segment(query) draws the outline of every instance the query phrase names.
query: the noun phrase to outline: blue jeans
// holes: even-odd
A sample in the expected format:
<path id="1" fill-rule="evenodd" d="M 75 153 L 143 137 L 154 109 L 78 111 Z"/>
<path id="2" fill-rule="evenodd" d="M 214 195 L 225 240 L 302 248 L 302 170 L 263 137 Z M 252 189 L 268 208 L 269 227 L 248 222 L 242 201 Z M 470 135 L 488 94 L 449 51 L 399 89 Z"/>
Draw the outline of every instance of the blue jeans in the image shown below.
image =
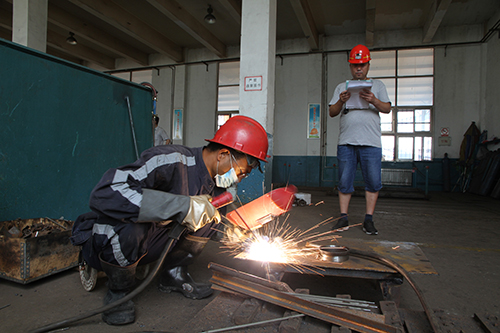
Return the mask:
<path id="1" fill-rule="evenodd" d="M 382 148 L 367 146 L 339 145 L 337 148 L 337 156 L 339 168 L 339 179 L 338 188 L 340 192 L 346 194 L 354 192 L 354 182 L 358 161 L 360 164 L 365 185 L 365 190 L 369 192 L 377 192 L 382 188 L 381 179 L 381 172 Z"/>

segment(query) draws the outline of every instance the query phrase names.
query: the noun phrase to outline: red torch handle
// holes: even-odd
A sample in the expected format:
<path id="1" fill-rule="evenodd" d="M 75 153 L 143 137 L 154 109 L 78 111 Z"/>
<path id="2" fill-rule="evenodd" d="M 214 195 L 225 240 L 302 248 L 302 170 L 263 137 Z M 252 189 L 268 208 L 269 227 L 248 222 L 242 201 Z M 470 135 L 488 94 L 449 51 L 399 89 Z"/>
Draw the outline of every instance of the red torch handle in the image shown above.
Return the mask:
<path id="1" fill-rule="evenodd" d="M 231 193 L 227 191 L 220 195 L 212 198 L 211 202 L 214 207 L 216 208 L 220 208 L 224 206 L 233 202 L 233 197 Z"/>

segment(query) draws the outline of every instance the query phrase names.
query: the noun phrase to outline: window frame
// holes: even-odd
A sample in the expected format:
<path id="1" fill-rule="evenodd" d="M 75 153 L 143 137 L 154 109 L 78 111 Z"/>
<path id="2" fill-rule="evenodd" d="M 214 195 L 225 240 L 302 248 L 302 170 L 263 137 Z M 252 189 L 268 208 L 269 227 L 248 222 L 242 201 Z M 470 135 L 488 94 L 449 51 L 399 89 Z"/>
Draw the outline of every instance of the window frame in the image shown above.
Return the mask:
<path id="1" fill-rule="evenodd" d="M 220 62 L 218 67 L 217 90 L 217 101 L 216 120 L 216 124 L 217 130 L 224 124 L 220 122 L 219 121 L 219 116 L 229 116 L 229 118 L 235 115 L 238 115 L 240 111 L 238 107 L 238 109 L 230 110 L 220 110 L 219 107 L 220 92 L 220 88 L 234 87 L 238 87 L 238 103 L 239 101 L 239 85 L 240 87 L 239 78 L 239 70 L 238 72 L 238 76 L 236 82 L 238 83 L 233 83 L 221 84 L 220 80 L 221 66 L 219 65 L 223 64 Z M 229 61 L 235 63 L 240 63 L 240 61 Z M 239 69 L 239 64 L 238 67 Z"/>
<path id="2" fill-rule="evenodd" d="M 434 100 L 435 78 L 434 72 L 435 48 L 427 47 L 424 49 L 432 49 L 432 74 L 400 75 L 398 70 L 399 60 L 399 53 L 401 50 L 396 49 L 394 55 L 394 76 L 374 76 L 371 78 L 382 80 L 394 80 L 394 100 L 391 100 L 392 104 L 391 113 L 391 131 L 381 129 L 382 137 L 393 137 L 393 159 L 385 161 L 398 162 L 432 161 L 434 154 L 434 141 L 433 137 L 434 121 Z M 398 101 L 399 79 L 404 78 L 421 78 L 424 77 L 432 78 L 432 105 L 406 105 L 402 106 L 398 105 Z M 398 132 L 398 112 L 409 111 L 413 111 L 413 131 L 405 133 L 403 132 Z M 414 131 L 417 124 L 415 110 L 429 110 L 430 114 L 429 119 L 429 131 Z M 403 158 L 399 157 L 399 138 L 413 137 L 412 152 L 412 159 Z M 415 159 L 416 155 L 415 142 L 415 138 L 422 138 L 422 151 L 424 148 L 424 138 L 430 138 L 430 159 L 424 159 L 425 154 L 422 152 L 422 159 Z M 373 51 L 371 56 L 376 55 L 377 51 Z"/>

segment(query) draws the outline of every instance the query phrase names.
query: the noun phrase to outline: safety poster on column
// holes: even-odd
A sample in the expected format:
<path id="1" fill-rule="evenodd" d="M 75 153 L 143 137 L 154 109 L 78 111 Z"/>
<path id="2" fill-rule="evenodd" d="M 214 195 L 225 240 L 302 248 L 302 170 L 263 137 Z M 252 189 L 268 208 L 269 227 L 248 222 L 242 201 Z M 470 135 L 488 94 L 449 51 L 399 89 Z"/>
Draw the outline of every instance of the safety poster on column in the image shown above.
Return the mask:
<path id="1" fill-rule="evenodd" d="M 310 139 L 315 139 L 320 138 L 320 104 L 318 103 L 310 103 L 309 105 L 308 120 L 308 133 L 307 138 Z"/>
<path id="2" fill-rule="evenodd" d="M 183 110 L 181 109 L 175 109 L 174 112 L 173 132 L 173 139 L 176 140 L 182 140 L 183 120 Z"/>

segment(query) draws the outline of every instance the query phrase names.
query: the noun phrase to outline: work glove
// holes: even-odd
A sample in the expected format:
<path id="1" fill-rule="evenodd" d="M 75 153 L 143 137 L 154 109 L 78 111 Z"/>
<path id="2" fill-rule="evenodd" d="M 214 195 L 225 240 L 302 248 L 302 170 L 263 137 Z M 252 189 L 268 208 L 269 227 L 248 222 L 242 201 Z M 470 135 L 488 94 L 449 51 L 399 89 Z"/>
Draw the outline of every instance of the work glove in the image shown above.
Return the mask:
<path id="1" fill-rule="evenodd" d="M 221 220 L 220 214 L 216 208 L 210 203 L 211 195 L 199 195 L 190 197 L 189 210 L 182 223 L 181 224 L 186 227 L 189 231 L 193 232 L 203 227 L 207 224 L 213 222 L 219 223 Z"/>

